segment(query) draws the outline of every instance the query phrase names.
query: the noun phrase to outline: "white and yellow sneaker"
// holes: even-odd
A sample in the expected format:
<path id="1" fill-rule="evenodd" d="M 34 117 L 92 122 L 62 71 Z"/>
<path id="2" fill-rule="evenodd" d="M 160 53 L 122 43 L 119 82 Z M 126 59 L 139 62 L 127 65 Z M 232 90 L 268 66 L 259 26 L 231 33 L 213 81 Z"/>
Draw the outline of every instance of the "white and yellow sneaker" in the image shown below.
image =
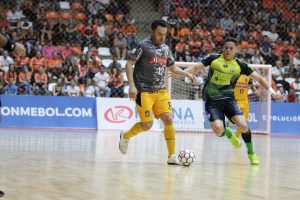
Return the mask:
<path id="1" fill-rule="evenodd" d="M 174 154 L 173 154 L 168 158 L 167 163 L 170 165 L 180 165 L 180 163 L 177 156 Z"/>
<path id="2" fill-rule="evenodd" d="M 129 140 L 124 138 L 124 133 L 122 130 L 120 133 L 119 149 L 120 150 L 122 154 L 126 154 L 127 152 L 127 151 Z"/>

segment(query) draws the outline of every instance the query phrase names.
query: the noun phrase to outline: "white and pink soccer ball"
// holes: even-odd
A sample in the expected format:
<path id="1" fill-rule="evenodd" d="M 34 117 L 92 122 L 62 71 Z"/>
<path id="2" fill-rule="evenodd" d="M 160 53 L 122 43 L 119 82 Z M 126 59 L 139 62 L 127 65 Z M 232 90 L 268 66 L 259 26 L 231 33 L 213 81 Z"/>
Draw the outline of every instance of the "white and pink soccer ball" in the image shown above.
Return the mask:
<path id="1" fill-rule="evenodd" d="M 188 167 L 189 166 L 195 161 L 195 154 L 193 150 L 189 149 L 184 149 L 186 150 L 181 150 L 178 156 L 179 163 L 180 161 L 183 165 L 184 166 Z"/>

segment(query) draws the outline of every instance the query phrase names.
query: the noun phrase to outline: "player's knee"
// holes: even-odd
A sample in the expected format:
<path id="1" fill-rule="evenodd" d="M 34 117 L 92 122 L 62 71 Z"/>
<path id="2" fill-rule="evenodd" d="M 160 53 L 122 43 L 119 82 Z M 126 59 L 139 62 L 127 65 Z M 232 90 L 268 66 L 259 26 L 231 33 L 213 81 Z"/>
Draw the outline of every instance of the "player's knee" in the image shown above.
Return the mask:
<path id="1" fill-rule="evenodd" d="M 164 113 L 160 118 L 162 120 L 165 126 L 166 125 L 172 125 L 173 124 L 172 115 L 168 113 Z"/>
<path id="2" fill-rule="evenodd" d="M 249 131 L 248 130 L 248 126 L 247 123 L 241 123 L 241 125 L 240 123 L 238 127 L 240 128 L 240 129 L 242 133 L 245 132 Z"/>
<path id="3" fill-rule="evenodd" d="M 218 125 L 216 126 L 215 127 L 214 125 L 213 130 L 216 136 L 220 137 L 223 136 L 224 130 L 225 132 L 224 126 Z"/>
<path id="4" fill-rule="evenodd" d="M 153 125 L 153 121 L 148 121 L 150 122 L 141 122 L 141 126 L 144 131 L 146 131 L 150 129 L 151 129 L 152 125 Z"/>

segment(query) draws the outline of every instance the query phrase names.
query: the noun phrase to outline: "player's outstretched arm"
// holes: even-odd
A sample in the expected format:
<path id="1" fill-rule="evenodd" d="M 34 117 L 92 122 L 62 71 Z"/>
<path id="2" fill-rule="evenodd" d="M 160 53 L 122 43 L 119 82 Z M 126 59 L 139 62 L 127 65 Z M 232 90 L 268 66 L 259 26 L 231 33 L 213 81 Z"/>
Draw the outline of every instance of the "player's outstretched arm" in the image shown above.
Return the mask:
<path id="1" fill-rule="evenodd" d="M 126 75 L 128 80 L 129 88 L 129 94 L 128 94 L 130 99 L 133 100 L 135 100 L 138 92 L 134 83 L 133 74 L 133 65 L 134 65 L 136 61 L 132 60 L 128 60 L 126 64 Z"/>
<path id="2" fill-rule="evenodd" d="M 265 89 L 269 91 L 269 92 L 272 96 L 272 97 L 277 99 L 281 96 L 275 92 L 271 86 L 269 86 L 268 82 L 259 74 L 255 71 L 253 73 L 249 75 L 249 77 L 254 79 L 259 82 L 259 84 L 263 86 Z"/>
<path id="3" fill-rule="evenodd" d="M 202 63 L 198 63 L 193 66 L 187 68 L 183 71 L 190 73 L 195 74 L 200 74 L 201 72 L 205 67 Z"/>
<path id="4" fill-rule="evenodd" d="M 4 35 L 0 33 L 0 47 L 5 49 L 6 50 L 10 52 L 16 57 L 20 57 L 25 55 L 26 51 L 26 50 L 23 44 L 19 43 L 16 43 L 12 41 Z"/>
<path id="5" fill-rule="evenodd" d="M 173 74 L 179 76 L 186 77 L 190 79 L 193 85 L 195 83 L 196 77 L 192 74 L 191 73 L 186 71 L 187 70 L 182 70 L 182 69 L 175 65 L 172 65 L 168 67 L 169 71 Z"/>

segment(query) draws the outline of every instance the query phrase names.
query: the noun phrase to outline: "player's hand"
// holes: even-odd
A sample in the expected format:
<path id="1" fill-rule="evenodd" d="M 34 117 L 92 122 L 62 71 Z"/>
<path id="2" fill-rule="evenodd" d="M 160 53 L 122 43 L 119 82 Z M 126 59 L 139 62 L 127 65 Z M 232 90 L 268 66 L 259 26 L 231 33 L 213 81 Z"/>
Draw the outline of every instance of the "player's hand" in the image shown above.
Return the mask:
<path id="1" fill-rule="evenodd" d="M 187 79 L 188 77 L 191 81 L 191 83 L 193 86 L 196 82 L 196 76 L 192 74 L 188 73 Z"/>
<path id="2" fill-rule="evenodd" d="M 137 97 L 138 92 L 135 86 L 129 86 L 129 96 L 130 100 L 134 100 L 135 102 L 136 99 L 136 95 Z"/>
<path id="3" fill-rule="evenodd" d="M 275 93 L 271 95 L 273 99 L 274 98 L 275 99 L 279 99 L 283 97 L 280 93 Z"/>
<path id="4" fill-rule="evenodd" d="M 16 42 L 15 45 L 15 49 L 10 53 L 13 55 L 17 58 L 23 56 L 25 56 L 26 52 L 26 50 L 23 44 Z"/>

